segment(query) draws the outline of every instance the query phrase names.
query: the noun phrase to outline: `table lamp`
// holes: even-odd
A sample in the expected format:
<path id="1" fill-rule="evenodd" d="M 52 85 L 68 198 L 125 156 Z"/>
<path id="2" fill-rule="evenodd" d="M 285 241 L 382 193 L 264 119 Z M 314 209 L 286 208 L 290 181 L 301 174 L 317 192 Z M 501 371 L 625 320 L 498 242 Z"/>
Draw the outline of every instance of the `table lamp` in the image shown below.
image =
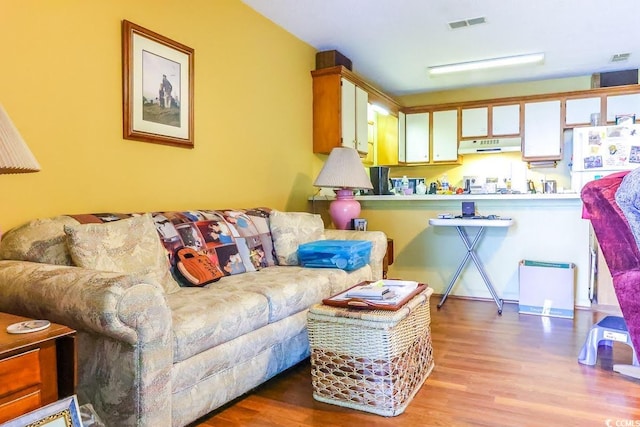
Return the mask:
<path id="1" fill-rule="evenodd" d="M 353 190 L 360 189 L 372 189 L 373 187 L 369 177 L 365 171 L 360 158 L 356 150 L 352 148 L 342 147 L 335 147 L 331 152 L 314 183 L 314 186 L 334 188 L 336 193 L 336 199 L 330 205 L 330 215 L 336 228 L 344 230 L 349 228 L 350 221 L 359 216 L 361 209 L 360 204 L 354 197 Z"/>
<path id="2" fill-rule="evenodd" d="M 0 104 L 0 174 L 7 174 L 36 172 L 40 170 L 40 166 L 23 139 L 15 126 L 2 106 Z"/>

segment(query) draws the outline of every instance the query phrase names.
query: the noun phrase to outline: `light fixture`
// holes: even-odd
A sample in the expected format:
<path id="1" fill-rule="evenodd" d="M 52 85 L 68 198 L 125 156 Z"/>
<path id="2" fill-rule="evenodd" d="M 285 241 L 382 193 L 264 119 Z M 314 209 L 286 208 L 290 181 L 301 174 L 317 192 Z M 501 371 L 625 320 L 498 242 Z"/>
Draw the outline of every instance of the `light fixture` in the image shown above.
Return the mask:
<path id="1" fill-rule="evenodd" d="M 389 115 L 389 110 L 377 104 L 370 104 L 371 106 L 372 111 L 385 116 Z"/>
<path id="2" fill-rule="evenodd" d="M 429 67 L 429 73 L 432 75 L 436 75 L 466 71 L 500 67 L 538 63 L 544 60 L 544 53 L 536 53 L 534 54 L 530 54 L 496 58 L 483 60 L 436 66 Z"/>
<path id="3" fill-rule="evenodd" d="M 0 104 L 0 174 L 7 174 L 36 172 L 40 170 L 40 166 L 6 112 Z"/>
<path id="4" fill-rule="evenodd" d="M 344 230 L 347 229 L 352 219 L 359 216 L 361 209 L 359 202 L 354 197 L 353 190 L 360 189 L 372 189 L 373 187 L 369 177 L 365 171 L 358 154 L 355 149 L 346 147 L 337 147 L 333 148 L 322 169 L 314 182 L 314 186 L 321 187 L 327 187 L 336 189 L 336 199 L 330 205 L 330 215 L 336 228 Z"/>

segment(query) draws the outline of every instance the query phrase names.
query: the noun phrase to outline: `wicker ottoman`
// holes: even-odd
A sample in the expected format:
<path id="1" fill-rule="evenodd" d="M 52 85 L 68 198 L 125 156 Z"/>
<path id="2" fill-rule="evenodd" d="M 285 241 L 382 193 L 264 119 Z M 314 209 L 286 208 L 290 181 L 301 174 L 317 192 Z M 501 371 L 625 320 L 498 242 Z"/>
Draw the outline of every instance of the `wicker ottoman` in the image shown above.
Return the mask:
<path id="1" fill-rule="evenodd" d="M 434 291 L 427 287 L 422 293 L 418 294 L 397 311 L 349 309 L 333 307 L 321 304 L 313 305 L 308 314 L 308 329 L 311 351 L 313 397 L 319 401 L 374 413 L 385 416 L 394 416 L 402 413 L 433 369 L 434 364 L 430 330 L 430 315 L 429 298 Z"/>

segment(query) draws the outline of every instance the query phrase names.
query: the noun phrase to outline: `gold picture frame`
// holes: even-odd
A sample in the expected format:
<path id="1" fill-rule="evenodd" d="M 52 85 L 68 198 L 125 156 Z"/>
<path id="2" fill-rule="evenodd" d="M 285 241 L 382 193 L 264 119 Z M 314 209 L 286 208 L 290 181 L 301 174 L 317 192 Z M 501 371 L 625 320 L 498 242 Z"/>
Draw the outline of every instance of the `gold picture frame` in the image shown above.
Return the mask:
<path id="1" fill-rule="evenodd" d="M 81 417 L 76 395 L 72 395 L 40 408 L 7 422 L 3 427 L 82 427 Z"/>
<path id="2" fill-rule="evenodd" d="M 194 148 L 194 50 L 182 44 L 126 20 L 122 20 L 123 80 L 123 138 L 128 139 L 188 148 Z"/>

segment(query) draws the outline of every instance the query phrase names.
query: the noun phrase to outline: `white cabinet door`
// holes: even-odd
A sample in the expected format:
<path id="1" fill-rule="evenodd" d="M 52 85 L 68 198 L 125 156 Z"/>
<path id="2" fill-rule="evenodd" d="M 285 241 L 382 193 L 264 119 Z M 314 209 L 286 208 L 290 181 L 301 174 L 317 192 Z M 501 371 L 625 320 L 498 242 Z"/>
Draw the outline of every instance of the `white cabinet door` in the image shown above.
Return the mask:
<path id="1" fill-rule="evenodd" d="M 607 122 L 615 122 L 615 115 L 622 115 L 635 114 L 636 120 L 640 119 L 640 94 L 628 94 L 624 95 L 607 96 Z"/>
<path id="2" fill-rule="evenodd" d="M 515 135 L 520 135 L 520 107 L 519 103 L 514 105 L 508 105 L 494 106 L 492 109 L 492 136 Z"/>
<path id="3" fill-rule="evenodd" d="M 458 110 L 448 110 L 446 111 L 438 111 L 433 113 L 433 161 L 456 161 L 458 158 Z"/>
<path id="4" fill-rule="evenodd" d="M 406 118 L 404 113 L 400 112 L 398 114 L 398 161 L 402 163 L 406 161 Z"/>
<path id="5" fill-rule="evenodd" d="M 355 89 L 355 118 L 356 140 L 356 147 L 357 151 L 364 154 L 368 153 L 368 93 L 361 88 L 356 86 Z"/>
<path id="6" fill-rule="evenodd" d="M 341 93 L 341 124 L 342 146 L 347 147 L 354 148 L 361 153 L 366 154 L 368 151 L 368 120 L 367 115 L 368 93 L 348 80 L 342 78 Z"/>
<path id="7" fill-rule="evenodd" d="M 561 100 L 524 103 L 524 127 L 523 150 L 523 159 L 529 161 L 538 159 L 543 160 L 559 160 L 562 158 L 561 151 L 562 136 L 561 127 Z"/>
<path id="8" fill-rule="evenodd" d="M 429 113 L 416 113 L 414 114 L 406 114 L 405 118 L 406 122 L 406 151 L 405 158 L 407 163 L 424 162 L 429 162 Z"/>
<path id="9" fill-rule="evenodd" d="M 356 149 L 356 113 L 355 84 L 343 78 L 341 88 L 341 126 L 342 146 Z"/>
<path id="10" fill-rule="evenodd" d="M 601 101 L 600 97 L 594 97 L 590 98 L 567 99 L 566 104 L 565 125 L 590 124 L 591 120 L 591 114 L 596 113 L 600 113 L 601 107 Z"/>
<path id="11" fill-rule="evenodd" d="M 462 109 L 462 137 L 484 137 L 488 136 L 488 107 L 480 107 L 478 108 L 472 108 Z"/>

